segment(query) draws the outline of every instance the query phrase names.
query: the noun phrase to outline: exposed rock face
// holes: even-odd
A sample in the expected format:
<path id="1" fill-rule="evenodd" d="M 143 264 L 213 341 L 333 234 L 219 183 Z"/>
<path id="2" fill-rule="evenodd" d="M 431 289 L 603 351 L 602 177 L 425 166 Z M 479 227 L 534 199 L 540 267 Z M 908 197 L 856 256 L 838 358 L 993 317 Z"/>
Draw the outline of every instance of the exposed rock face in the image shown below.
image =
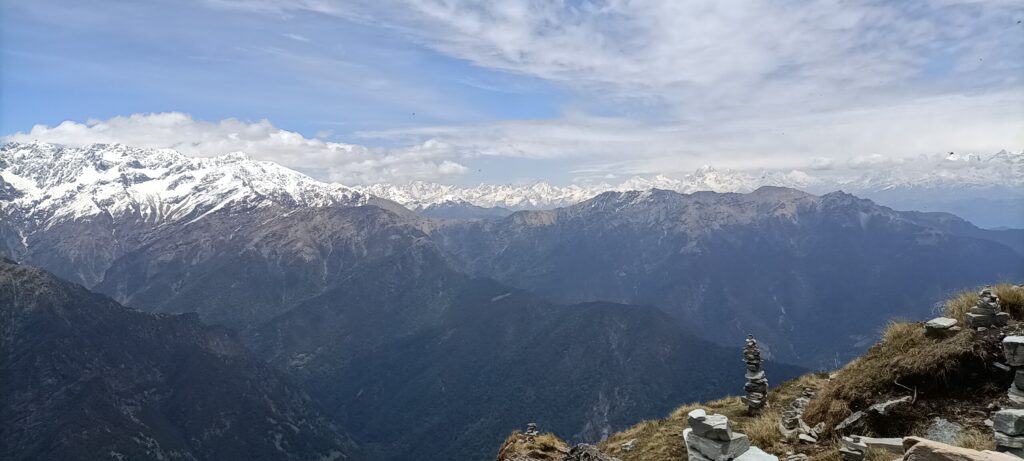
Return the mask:
<path id="1" fill-rule="evenodd" d="M 1002 453 L 967 449 L 916 437 L 905 437 L 903 445 L 905 449 L 903 459 L 907 461 L 1019 461 L 1020 458 Z"/>
<path id="2" fill-rule="evenodd" d="M 194 314 L 170 316 L 136 312 L 38 269 L 0 259 L 0 395 L 0 460 L 84 459 L 179 460 L 327 459 L 348 460 L 354 445 L 327 420 L 312 401 L 281 374 L 252 357 L 228 329 L 203 326 Z"/>
<path id="3" fill-rule="evenodd" d="M 762 365 L 761 353 L 756 340 L 752 335 L 748 335 L 743 353 L 743 359 L 746 364 L 746 368 L 745 377 L 747 381 L 744 387 L 746 394 L 742 399 L 747 406 L 749 415 L 758 415 L 767 403 L 766 397 L 768 390 L 768 383 Z"/>

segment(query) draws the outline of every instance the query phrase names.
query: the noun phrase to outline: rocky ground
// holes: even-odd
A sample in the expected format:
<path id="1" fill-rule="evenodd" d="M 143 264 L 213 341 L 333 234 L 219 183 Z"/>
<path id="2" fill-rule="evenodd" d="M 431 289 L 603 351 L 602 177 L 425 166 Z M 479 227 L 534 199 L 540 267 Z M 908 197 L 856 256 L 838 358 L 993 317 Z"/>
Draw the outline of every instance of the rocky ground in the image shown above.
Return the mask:
<path id="1" fill-rule="evenodd" d="M 1024 366 L 1024 354 L 1018 355 L 1013 348 L 1014 337 L 1024 334 L 1024 288 L 1003 283 L 992 290 L 999 300 L 999 311 L 1008 313 L 1006 325 L 969 326 L 967 319 L 984 307 L 977 291 L 959 294 L 946 302 L 944 316 L 956 320 L 955 327 L 939 333 L 925 327 L 925 322 L 892 322 L 885 330 L 880 341 L 865 354 L 834 373 L 811 373 L 769 389 L 767 406 L 757 415 L 751 415 L 747 404 L 739 396 L 681 406 L 664 419 L 642 422 L 607 438 L 597 445 L 606 458 L 627 461 L 671 461 L 702 459 L 687 452 L 682 433 L 692 425 L 687 415 L 698 409 L 727 417 L 733 431 L 746 434 L 751 445 L 783 460 L 892 460 L 905 454 L 906 459 L 1016 459 L 997 452 L 996 430 L 1016 432 L 1016 425 L 1024 427 L 1024 412 L 1009 409 L 1022 407 L 1014 387 L 1017 362 Z M 567 460 L 561 451 L 551 452 L 547 458 L 509 456 L 512 446 L 507 443 L 497 461 L 542 459 Z M 1019 436 L 1000 434 L 999 451 L 1011 451 Z M 551 445 L 569 447 L 552 435 Z M 743 392 L 742 383 L 737 383 L 737 395 Z"/>

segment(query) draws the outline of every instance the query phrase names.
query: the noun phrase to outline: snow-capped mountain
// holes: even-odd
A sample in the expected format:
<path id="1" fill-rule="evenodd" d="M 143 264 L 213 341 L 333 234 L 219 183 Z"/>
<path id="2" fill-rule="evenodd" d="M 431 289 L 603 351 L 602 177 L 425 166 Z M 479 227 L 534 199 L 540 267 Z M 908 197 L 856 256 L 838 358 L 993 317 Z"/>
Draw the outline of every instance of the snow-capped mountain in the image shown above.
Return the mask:
<path id="1" fill-rule="evenodd" d="M 414 211 L 464 217 L 502 215 L 497 211 L 555 208 L 575 204 L 604 192 L 658 189 L 687 193 L 702 191 L 745 193 L 763 186 L 788 187 L 821 194 L 841 189 L 901 209 L 953 212 L 984 226 L 1024 226 L 1024 202 L 1024 154 L 1002 151 L 994 155 L 956 154 L 914 157 L 879 166 L 820 171 L 781 170 L 737 171 L 706 166 L 681 177 L 656 176 L 627 178 L 623 181 L 562 185 L 539 182 L 524 184 L 484 184 L 466 187 L 418 181 L 405 184 L 344 185 L 321 182 L 272 162 L 254 161 L 239 152 L 208 158 L 189 157 L 168 149 L 143 149 L 120 145 L 94 145 L 78 148 L 42 143 L 10 143 L 0 148 L 0 206 L 8 213 L 18 213 L 43 226 L 59 221 L 97 215 L 130 216 L 149 222 L 192 220 L 224 207 L 250 208 L 273 204 L 293 207 L 344 204 L 359 205 L 377 197 L 396 202 Z"/>
<path id="2" fill-rule="evenodd" d="M 100 215 L 116 218 L 127 216 L 153 223 L 157 222 L 200 219 L 205 214 L 224 208 L 253 208 L 274 204 L 289 207 L 358 204 L 366 200 L 366 195 L 342 185 L 323 183 L 272 162 L 254 161 L 242 153 L 231 153 L 211 158 L 189 157 L 169 149 L 140 149 L 119 144 L 109 145 L 98 144 L 79 148 L 43 143 L 8 143 L 0 149 L 0 205 L 7 213 L 18 213 L 37 226 L 47 226 L 61 221 Z"/>

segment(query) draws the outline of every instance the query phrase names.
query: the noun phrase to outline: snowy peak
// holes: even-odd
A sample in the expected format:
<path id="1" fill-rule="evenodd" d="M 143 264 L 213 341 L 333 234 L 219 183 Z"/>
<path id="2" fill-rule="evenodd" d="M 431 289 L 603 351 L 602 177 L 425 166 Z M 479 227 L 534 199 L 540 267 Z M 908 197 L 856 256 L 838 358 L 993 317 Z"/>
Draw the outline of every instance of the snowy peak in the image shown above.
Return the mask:
<path id="1" fill-rule="evenodd" d="M 153 222 L 197 219 L 205 214 L 227 207 L 259 207 L 274 204 L 290 207 L 303 206 L 326 206 L 334 204 L 358 204 L 366 200 L 364 195 L 341 185 L 321 183 L 299 173 L 270 162 L 255 161 L 242 153 L 231 153 L 211 158 L 192 158 L 169 149 L 141 149 L 118 144 L 109 145 L 97 144 L 79 148 L 42 143 L 10 143 L 0 148 L 0 178 L 12 193 L 3 195 L 14 199 L 0 204 L 9 212 L 17 212 L 44 226 L 58 221 L 97 215 L 132 216 Z"/>

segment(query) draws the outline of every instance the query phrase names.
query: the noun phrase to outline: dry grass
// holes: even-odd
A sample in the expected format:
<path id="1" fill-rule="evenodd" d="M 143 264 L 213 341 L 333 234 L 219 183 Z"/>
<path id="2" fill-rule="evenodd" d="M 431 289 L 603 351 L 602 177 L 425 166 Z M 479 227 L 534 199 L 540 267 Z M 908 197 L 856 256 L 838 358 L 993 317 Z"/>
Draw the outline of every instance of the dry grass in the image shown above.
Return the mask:
<path id="1" fill-rule="evenodd" d="M 1001 304 L 1004 311 L 1009 312 L 1014 319 L 1020 320 L 1024 319 L 1024 289 L 1014 287 L 1012 284 L 997 284 L 994 288 L 995 293 L 1000 299 Z"/>
<path id="2" fill-rule="evenodd" d="M 893 322 L 887 327 L 880 342 L 875 345 L 865 354 L 842 369 L 833 381 L 828 384 L 809 405 L 804 415 L 808 423 L 824 422 L 830 429 L 855 411 L 860 410 L 884 395 L 909 395 L 908 391 L 897 384 L 913 388 L 918 386 L 923 391 L 948 387 L 952 381 L 960 380 L 972 368 L 984 363 L 988 356 L 985 348 L 976 346 L 973 332 L 964 331 L 944 339 L 926 338 L 923 326 L 918 323 Z M 954 309 L 959 307 L 958 297 L 950 301 Z"/>
<path id="3" fill-rule="evenodd" d="M 995 450 L 995 442 L 993 434 L 991 430 L 986 428 L 985 430 L 977 429 L 969 429 L 965 430 L 958 435 L 956 439 L 955 446 L 977 450 Z"/>
<path id="4" fill-rule="evenodd" d="M 503 443 L 498 455 L 498 460 L 511 459 L 518 456 L 533 460 L 544 460 L 561 461 L 568 452 L 570 447 L 563 441 L 553 434 L 545 433 L 534 436 L 532 441 L 519 431 L 515 431 Z"/>
<path id="5" fill-rule="evenodd" d="M 958 294 L 946 301 L 944 316 L 957 319 L 962 327 L 965 323 L 965 315 L 970 308 L 975 305 L 978 298 L 977 291 L 966 291 Z"/>
<path id="6" fill-rule="evenodd" d="M 699 404 L 690 404 L 679 407 L 665 419 L 645 421 L 612 436 L 599 444 L 603 452 L 626 461 L 680 461 L 688 459 L 682 439 L 682 432 L 687 426 L 687 414 L 694 409 L 703 408 L 709 412 L 726 415 L 730 420 L 735 431 L 746 434 L 754 445 L 770 453 L 781 455 L 793 448 L 783 439 L 778 427 L 782 412 L 800 395 L 805 387 L 818 388 L 827 380 L 827 376 L 820 374 L 809 374 L 784 383 L 769 391 L 769 407 L 757 417 L 747 415 L 747 409 L 738 397 L 729 397 Z M 621 443 L 637 438 L 636 447 L 630 452 L 621 451 Z"/>

